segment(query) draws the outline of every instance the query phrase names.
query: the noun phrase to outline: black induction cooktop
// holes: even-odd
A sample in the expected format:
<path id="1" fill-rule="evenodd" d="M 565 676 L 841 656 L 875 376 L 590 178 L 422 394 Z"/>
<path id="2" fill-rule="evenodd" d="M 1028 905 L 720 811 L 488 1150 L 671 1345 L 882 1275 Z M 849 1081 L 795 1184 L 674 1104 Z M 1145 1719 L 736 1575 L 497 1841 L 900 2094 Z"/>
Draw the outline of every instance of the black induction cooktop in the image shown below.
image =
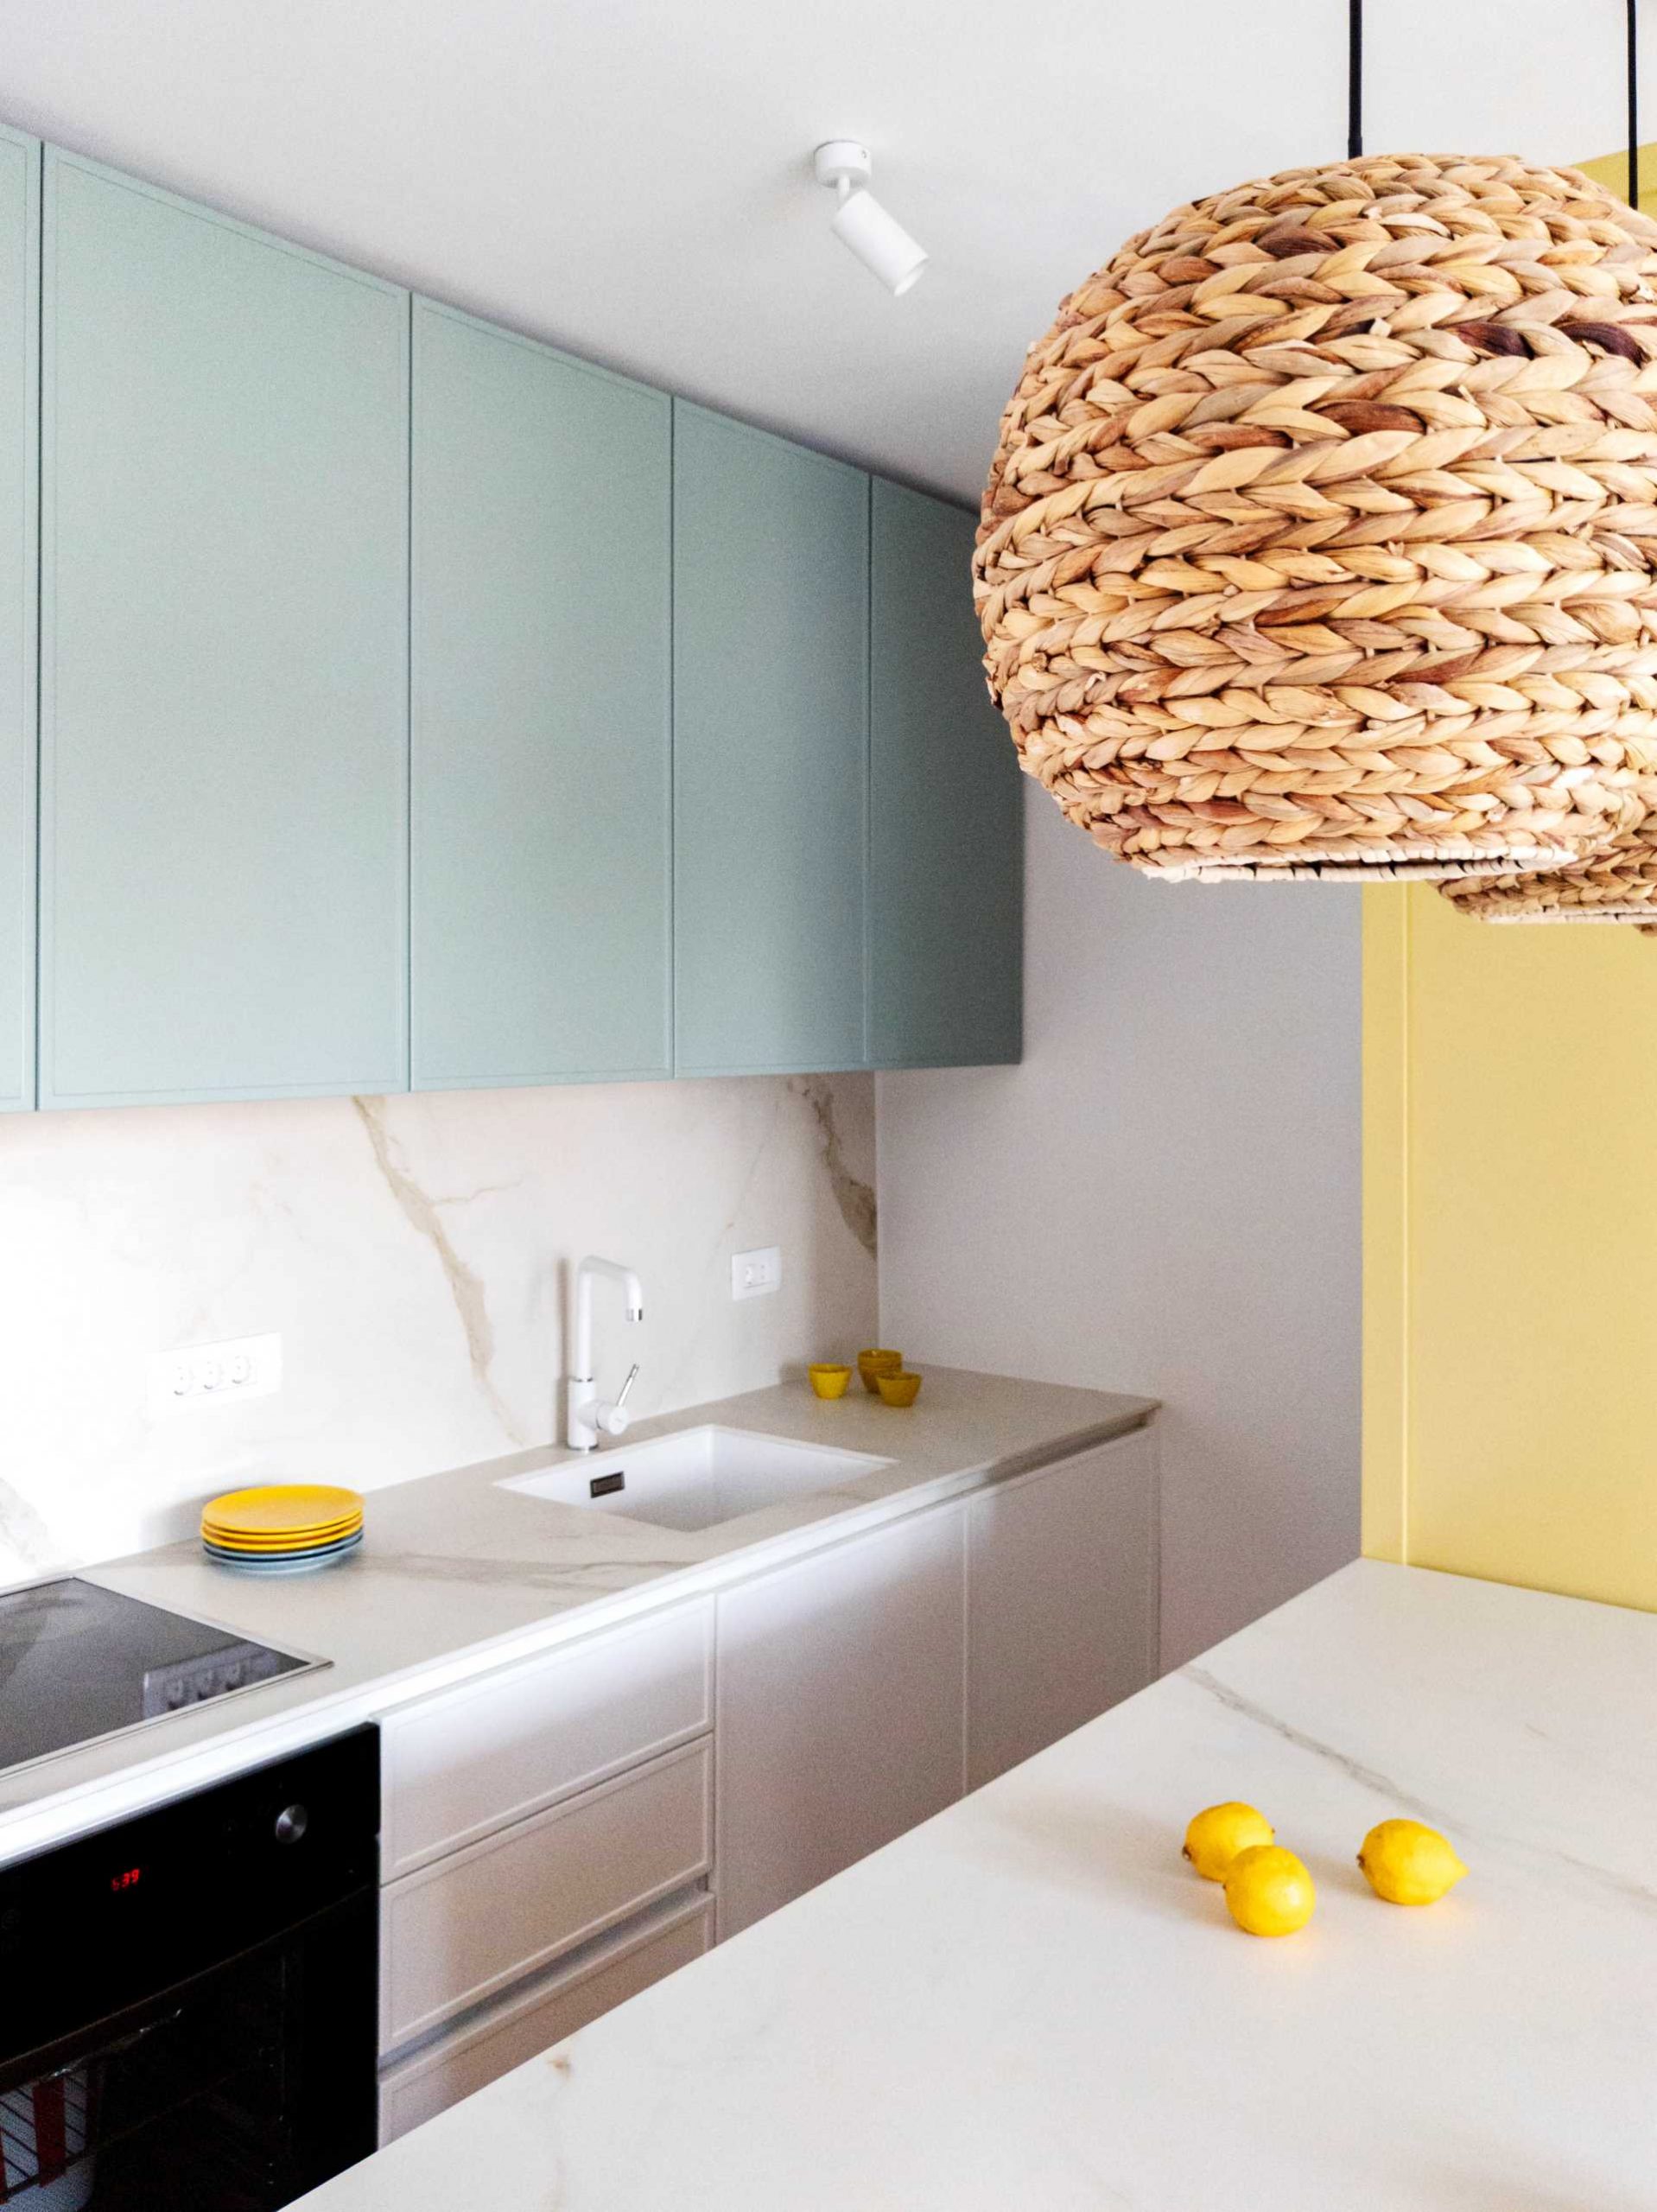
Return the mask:
<path id="1" fill-rule="evenodd" d="M 283 1676 L 328 1662 L 243 1639 L 237 1633 L 134 1599 L 78 1577 L 66 1577 L 0 1592 L 0 1773 Z"/>

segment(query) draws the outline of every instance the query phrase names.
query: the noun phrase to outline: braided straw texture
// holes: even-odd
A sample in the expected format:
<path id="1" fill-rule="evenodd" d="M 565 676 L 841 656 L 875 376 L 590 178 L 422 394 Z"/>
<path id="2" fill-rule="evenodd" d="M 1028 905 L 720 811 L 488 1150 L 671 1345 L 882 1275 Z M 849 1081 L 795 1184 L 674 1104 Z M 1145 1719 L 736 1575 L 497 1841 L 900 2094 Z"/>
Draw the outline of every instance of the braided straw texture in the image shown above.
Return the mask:
<path id="1" fill-rule="evenodd" d="M 979 529 L 974 576 L 991 690 L 1009 721 L 1024 766 L 1107 850 L 1160 874 L 1454 874 L 1572 861 L 1609 844 L 1657 754 L 1657 227 L 1578 174 L 1501 160 L 1414 155 L 1288 172 L 1184 207 L 1133 240 L 1065 302 L 1006 409 Z"/>
<path id="2" fill-rule="evenodd" d="M 1657 921 L 1657 812 L 1647 814 L 1641 825 L 1622 833 L 1605 855 L 1559 869 L 1537 873 L 1518 873 L 1499 879 L 1467 878 L 1439 884 L 1440 891 L 1460 912 L 1489 922 L 1536 923 Z"/>

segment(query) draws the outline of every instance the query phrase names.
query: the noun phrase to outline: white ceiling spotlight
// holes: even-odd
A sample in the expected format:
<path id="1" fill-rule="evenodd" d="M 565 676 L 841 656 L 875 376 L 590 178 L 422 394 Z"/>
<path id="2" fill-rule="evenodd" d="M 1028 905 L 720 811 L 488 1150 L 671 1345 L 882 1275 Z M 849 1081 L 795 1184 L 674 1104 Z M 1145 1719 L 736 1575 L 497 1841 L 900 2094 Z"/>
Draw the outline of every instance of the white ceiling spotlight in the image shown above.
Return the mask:
<path id="1" fill-rule="evenodd" d="M 927 265 L 928 254 L 867 189 L 872 166 L 867 147 L 850 140 L 831 140 L 817 146 L 815 155 L 815 172 L 818 184 L 835 190 L 839 203 L 830 227 L 836 236 L 895 296 L 901 296 L 916 284 Z"/>

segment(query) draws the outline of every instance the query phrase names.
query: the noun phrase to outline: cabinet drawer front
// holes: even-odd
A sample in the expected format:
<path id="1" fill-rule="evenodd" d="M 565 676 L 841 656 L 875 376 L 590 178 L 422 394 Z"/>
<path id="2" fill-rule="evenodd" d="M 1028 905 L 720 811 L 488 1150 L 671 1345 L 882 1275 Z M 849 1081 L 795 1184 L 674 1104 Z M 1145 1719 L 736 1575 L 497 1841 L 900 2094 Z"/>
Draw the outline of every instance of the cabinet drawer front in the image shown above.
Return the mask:
<path id="1" fill-rule="evenodd" d="M 380 2143 L 384 2145 L 571 2035 L 705 1952 L 711 1944 L 712 1900 L 704 1894 L 689 1904 L 670 1905 L 651 1916 L 641 1931 L 624 1930 L 571 1970 L 503 1999 L 474 2020 L 384 2073 L 379 2088 Z"/>
<path id="2" fill-rule="evenodd" d="M 613 1633 L 480 1681 L 388 1718 L 382 1725 L 384 1781 L 384 1880 L 393 1879 L 644 1759 L 689 1740 L 711 1726 L 712 1607 L 705 1604 L 674 1611 L 637 1629 Z"/>
<path id="3" fill-rule="evenodd" d="M 383 1892 L 381 1912 L 381 2050 L 387 2053 L 707 1872 L 711 1865 L 711 1750 L 705 1742 L 688 1747 L 407 1878 Z"/>

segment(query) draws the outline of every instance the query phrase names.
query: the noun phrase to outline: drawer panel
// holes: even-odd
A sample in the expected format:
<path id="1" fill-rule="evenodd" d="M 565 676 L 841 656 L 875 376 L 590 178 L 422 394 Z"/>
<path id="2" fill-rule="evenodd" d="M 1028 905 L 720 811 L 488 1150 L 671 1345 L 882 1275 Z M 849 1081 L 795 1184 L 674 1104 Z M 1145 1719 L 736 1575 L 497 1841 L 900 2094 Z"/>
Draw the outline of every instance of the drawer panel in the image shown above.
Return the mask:
<path id="1" fill-rule="evenodd" d="M 388 2053 L 708 1872 L 711 1864 L 712 1748 L 704 1739 L 531 1818 L 391 1885 L 381 1894 L 380 2051 Z"/>
<path id="2" fill-rule="evenodd" d="M 705 1603 L 676 1609 L 638 1627 L 616 1630 L 439 1695 L 382 1721 L 384 1804 L 381 1879 L 389 1882 L 709 1729 L 711 1723 L 712 1606 Z"/>
<path id="3" fill-rule="evenodd" d="M 649 1916 L 640 1929 L 630 1927 L 601 1942 L 566 1972 L 539 1980 L 527 1991 L 510 1993 L 469 2022 L 384 2073 L 379 2088 L 380 2142 L 384 2145 L 563 2039 L 708 1950 L 712 1941 L 712 1899 L 703 1892 L 689 1904 L 669 1904 Z"/>

